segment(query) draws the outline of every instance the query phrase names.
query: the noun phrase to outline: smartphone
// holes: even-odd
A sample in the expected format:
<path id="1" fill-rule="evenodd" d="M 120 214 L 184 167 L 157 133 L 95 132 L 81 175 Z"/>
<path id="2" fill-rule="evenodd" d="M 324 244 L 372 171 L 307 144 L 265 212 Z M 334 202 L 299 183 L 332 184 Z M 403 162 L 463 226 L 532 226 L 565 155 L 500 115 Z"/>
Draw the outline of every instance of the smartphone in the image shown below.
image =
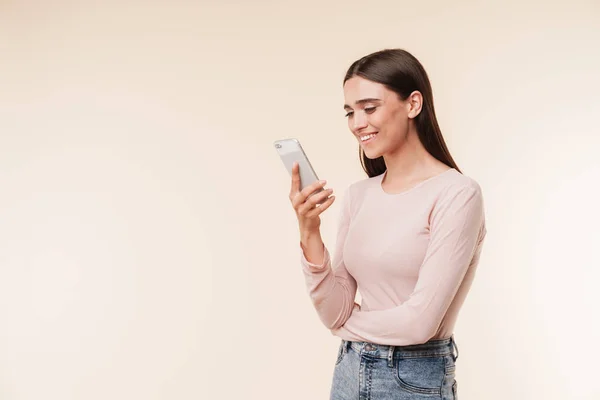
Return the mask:
<path id="1" fill-rule="evenodd" d="M 319 180 L 319 179 L 299 141 L 294 138 L 275 140 L 274 146 L 282 161 L 291 176 L 292 174 L 293 163 L 297 161 L 299 165 L 300 183 L 300 190 L 301 190 Z M 323 188 L 321 188 L 312 194 L 315 194 L 323 190 Z"/>

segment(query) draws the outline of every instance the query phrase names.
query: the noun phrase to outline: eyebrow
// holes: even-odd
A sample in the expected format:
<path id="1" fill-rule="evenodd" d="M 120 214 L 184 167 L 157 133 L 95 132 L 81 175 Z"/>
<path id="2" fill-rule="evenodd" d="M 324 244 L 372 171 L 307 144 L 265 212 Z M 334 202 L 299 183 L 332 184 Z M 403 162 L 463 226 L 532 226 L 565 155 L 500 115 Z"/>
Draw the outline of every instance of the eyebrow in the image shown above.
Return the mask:
<path id="1" fill-rule="evenodd" d="M 381 102 L 381 99 L 373 98 L 366 98 L 358 100 L 357 100 L 354 105 L 358 105 L 370 102 Z M 344 104 L 344 109 L 351 108 L 348 104 Z"/>

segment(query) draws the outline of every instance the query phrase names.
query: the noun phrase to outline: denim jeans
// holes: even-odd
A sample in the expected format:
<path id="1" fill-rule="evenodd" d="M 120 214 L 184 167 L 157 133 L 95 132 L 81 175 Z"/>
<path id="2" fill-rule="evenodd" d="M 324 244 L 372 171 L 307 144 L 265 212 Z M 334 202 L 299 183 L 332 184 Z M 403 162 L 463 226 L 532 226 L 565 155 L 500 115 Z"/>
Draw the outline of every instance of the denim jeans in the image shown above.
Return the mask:
<path id="1" fill-rule="evenodd" d="M 455 362 L 458 356 L 458 351 L 453 337 L 447 339 L 432 340 L 424 344 L 407 346 L 386 346 L 363 342 L 350 342 L 342 340 L 339 348 L 329 400 L 426 400 L 430 399 L 457 400 L 457 386 L 455 378 Z"/>

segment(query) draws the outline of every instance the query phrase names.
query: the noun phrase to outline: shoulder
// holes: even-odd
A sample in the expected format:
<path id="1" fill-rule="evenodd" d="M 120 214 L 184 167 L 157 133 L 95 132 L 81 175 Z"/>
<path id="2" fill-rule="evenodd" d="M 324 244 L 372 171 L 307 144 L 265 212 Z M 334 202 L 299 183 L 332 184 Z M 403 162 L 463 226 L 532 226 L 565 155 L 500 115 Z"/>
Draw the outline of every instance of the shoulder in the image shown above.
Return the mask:
<path id="1" fill-rule="evenodd" d="M 440 180 L 435 196 L 431 217 L 435 219 L 445 216 L 450 216 L 454 217 L 460 215 L 479 220 L 481 224 L 485 225 L 485 217 L 483 193 L 482 187 L 476 180 L 469 176 L 452 169 L 445 175 L 443 180 Z"/>
<path id="2" fill-rule="evenodd" d="M 440 189 L 439 193 L 441 197 L 452 197 L 463 194 L 464 195 L 474 195 L 482 198 L 483 194 L 482 188 L 478 181 L 471 177 L 454 169 L 444 172 L 444 179 L 440 181 Z"/>

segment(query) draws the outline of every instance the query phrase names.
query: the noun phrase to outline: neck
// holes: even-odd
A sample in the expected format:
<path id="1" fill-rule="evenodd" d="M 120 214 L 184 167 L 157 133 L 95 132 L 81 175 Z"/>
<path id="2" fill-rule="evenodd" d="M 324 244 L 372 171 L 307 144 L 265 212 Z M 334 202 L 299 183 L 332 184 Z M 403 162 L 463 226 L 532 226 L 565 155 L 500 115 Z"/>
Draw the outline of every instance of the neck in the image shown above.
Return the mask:
<path id="1" fill-rule="evenodd" d="M 430 174 L 434 169 L 439 169 L 441 163 L 427 152 L 418 137 L 416 130 L 411 130 L 407 136 L 407 139 L 399 149 L 392 153 L 384 155 L 384 159 L 387 167 L 386 180 L 390 179 L 394 181 L 408 181 Z"/>

